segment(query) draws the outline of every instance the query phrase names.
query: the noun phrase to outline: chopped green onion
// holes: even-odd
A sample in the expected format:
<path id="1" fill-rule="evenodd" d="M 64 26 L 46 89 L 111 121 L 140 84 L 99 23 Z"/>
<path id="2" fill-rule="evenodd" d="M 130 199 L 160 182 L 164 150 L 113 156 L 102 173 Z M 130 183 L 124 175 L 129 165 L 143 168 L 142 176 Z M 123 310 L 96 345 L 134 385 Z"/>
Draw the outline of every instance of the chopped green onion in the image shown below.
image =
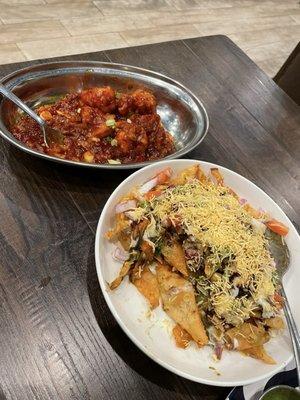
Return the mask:
<path id="1" fill-rule="evenodd" d="M 112 139 L 112 137 L 110 136 L 108 136 L 104 138 L 103 141 L 107 143 L 110 143 Z"/>
<path id="2" fill-rule="evenodd" d="M 116 160 L 110 159 L 107 160 L 109 164 L 121 164 L 121 161 L 117 159 Z"/>
<path id="3" fill-rule="evenodd" d="M 109 127 L 114 128 L 116 123 L 114 119 L 109 119 L 107 120 L 106 121 L 106 126 Z"/>
<path id="4" fill-rule="evenodd" d="M 116 139 L 112 139 L 110 143 L 112 147 L 113 146 L 117 146 L 118 144 L 117 140 Z"/>
<path id="5" fill-rule="evenodd" d="M 119 99 L 121 98 L 122 95 L 123 94 L 117 91 L 115 95 L 116 98 Z"/>

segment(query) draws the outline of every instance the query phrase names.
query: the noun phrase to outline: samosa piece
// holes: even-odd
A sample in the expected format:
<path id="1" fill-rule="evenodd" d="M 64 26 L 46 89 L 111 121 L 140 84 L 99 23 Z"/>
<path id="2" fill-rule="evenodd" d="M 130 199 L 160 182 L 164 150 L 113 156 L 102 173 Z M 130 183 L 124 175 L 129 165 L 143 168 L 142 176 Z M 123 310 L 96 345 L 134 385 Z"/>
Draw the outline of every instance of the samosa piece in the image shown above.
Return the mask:
<path id="1" fill-rule="evenodd" d="M 248 356 L 258 359 L 268 364 L 276 364 L 276 362 L 272 357 L 267 354 L 263 346 L 256 346 L 247 349 L 241 352 Z"/>
<path id="2" fill-rule="evenodd" d="M 167 263 L 185 276 L 188 276 L 188 271 L 186 262 L 185 255 L 182 245 L 178 242 L 174 240 L 169 243 L 164 243 L 161 249 L 162 254 Z"/>
<path id="3" fill-rule="evenodd" d="M 145 266 L 146 267 L 135 267 L 130 277 L 131 281 L 136 287 L 143 296 L 147 299 L 150 304 L 150 308 L 152 309 L 156 308 L 159 304 L 160 295 L 159 290 L 158 284 L 156 276 L 150 271 L 149 267 Z"/>
<path id="4" fill-rule="evenodd" d="M 178 324 L 176 324 L 172 331 L 176 344 L 177 347 L 185 349 L 189 344 L 192 339 L 191 335 Z"/>
<path id="5" fill-rule="evenodd" d="M 270 337 L 262 325 L 257 326 L 247 322 L 246 322 L 238 326 L 230 329 L 225 333 L 225 337 L 228 343 L 232 344 L 235 349 L 241 351 L 247 350 L 253 347 L 261 346 L 265 343 L 269 341 Z"/>
<path id="6" fill-rule="evenodd" d="M 200 317 L 199 311 L 196 304 L 194 290 L 190 282 L 175 272 L 172 272 L 170 267 L 166 264 L 158 263 L 156 270 L 157 277 L 164 310 L 171 318 L 190 334 L 193 339 L 199 346 L 203 346 L 208 343 L 208 339 Z"/>

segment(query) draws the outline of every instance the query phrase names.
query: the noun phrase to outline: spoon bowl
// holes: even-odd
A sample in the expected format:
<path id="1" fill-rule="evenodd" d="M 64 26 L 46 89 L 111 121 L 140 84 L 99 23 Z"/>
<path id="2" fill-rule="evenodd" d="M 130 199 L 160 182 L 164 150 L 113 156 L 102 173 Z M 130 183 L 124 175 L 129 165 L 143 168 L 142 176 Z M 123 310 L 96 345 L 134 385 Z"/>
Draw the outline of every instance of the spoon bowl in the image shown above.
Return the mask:
<path id="1" fill-rule="evenodd" d="M 47 147 L 52 143 L 61 144 L 64 139 L 64 135 L 60 132 L 52 128 L 38 115 L 19 98 L 12 92 L 8 88 L 1 84 L 0 85 L 0 93 L 5 97 L 11 101 L 17 106 L 21 109 L 38 123 L 41 129 L 43 136 L 44 142 Z"/>

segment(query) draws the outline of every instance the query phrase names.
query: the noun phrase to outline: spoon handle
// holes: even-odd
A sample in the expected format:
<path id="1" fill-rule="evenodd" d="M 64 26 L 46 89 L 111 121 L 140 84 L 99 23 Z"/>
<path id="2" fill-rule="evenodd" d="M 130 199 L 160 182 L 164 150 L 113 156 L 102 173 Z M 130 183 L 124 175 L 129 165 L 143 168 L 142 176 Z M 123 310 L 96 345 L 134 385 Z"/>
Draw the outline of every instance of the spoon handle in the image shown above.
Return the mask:
<path id="1" fill-rule="evenodd" d="M 296 366 L 296 371 L 298 379 L 298 384 L 300 387 L 300 336 L 294 319 L 292 315 L 292 314 L 286 294 L 284 289 L 282 285 L 282 294 L 284 298 L 284 306 L 283 306 L 287 323 L 289 330 L 293 347 L 294 355 Z"/>
<path id="2" fill-rule="evenodd" d="M 5 97 L 10 100 L 16 105 L 33 118 L 40 126 L 44 127 L 45 123 L 45 121 L 40 117 L 22 101 L 13 93 L 4 86 L 5 85 L 0 84 L 0 93 Z"/>

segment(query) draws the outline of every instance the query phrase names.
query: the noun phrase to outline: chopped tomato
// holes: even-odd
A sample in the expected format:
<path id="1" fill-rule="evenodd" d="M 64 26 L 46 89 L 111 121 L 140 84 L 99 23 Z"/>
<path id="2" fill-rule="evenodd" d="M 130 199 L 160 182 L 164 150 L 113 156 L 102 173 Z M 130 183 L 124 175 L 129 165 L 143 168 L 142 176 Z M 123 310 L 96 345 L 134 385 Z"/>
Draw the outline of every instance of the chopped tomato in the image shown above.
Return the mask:
<path id="1" fill-rule="evenodd" d="M 144 195 L 144 198 L 147 200 L 151 200 L 156 197 L 158 197 L 162 192 L 162 190 L 158 189 L 154 189 L 150 191 Z"/>
<path id="2" fill-rule="evenodd" d="M 284 299 L 279 293 L 275 293 L 273 297 L 274 301 L 279 304 L 280 308 L 282 308 L 284 303 Z"/>
<path id="3" fill-rule="evenodd" d="M 172 173 L 172 171 L 170 167 L 167 168 L 157 174 L 155 177 L 157 180 L 157 185 L 159 184 L 163 184 L 167 182 L 170 178 Z"/>
<path id="4" fill-rule="evenodd" d="M 266 226 L 272 231 L 282 236 L 286 236 L 288 234 L 289 230 L 289 228 L 282 223 L 276 220 L 277 219 L 273 219 L 266 222 Z"/>

